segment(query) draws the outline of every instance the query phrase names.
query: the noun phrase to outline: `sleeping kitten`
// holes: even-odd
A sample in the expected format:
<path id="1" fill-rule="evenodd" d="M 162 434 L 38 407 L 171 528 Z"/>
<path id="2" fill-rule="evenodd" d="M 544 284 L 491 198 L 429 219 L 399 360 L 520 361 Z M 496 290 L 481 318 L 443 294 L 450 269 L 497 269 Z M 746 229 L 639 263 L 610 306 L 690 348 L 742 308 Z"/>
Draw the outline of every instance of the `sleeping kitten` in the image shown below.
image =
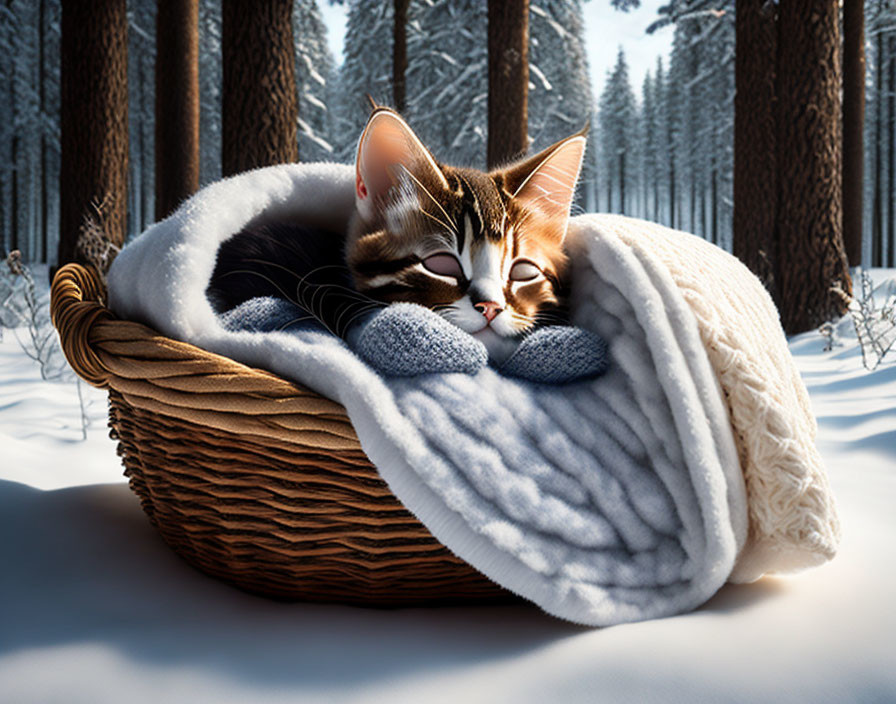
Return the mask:
<path id="1" fill-rule="evenodd" d="M 489 173 L 439 164 L 400 116 L 385 107 L 374 110 L 360 139 L 356 163 L 356 213 L 346 240 L 346 260 L 357 291 L 376 300 L 389 302 L 406 301 L 423 304 L 486 344 L 491 359 L 499 363 L 511 354 L 524 334 L 540 323 L 558 322 L 564 304 L 562 283 L 567 263 L 563 248 L 570 208 L 585 149 L 584 130 L 529 158 Z"/>
<path id="2" fill-rule="evenodd" d="M 504 362 L 528 331 L 543 323 L 563 323 L 565 256 L 563 245 L 571 203 L 585 148 L 584 130 L 523 161 L 489 173 L 439 164 L 398 114 L 386 108 L 376 108 L 359 141 L 355 181 L 356 211 L 340 252 L 340 236 L 285 223 L 247 229 L 221 245 L 208 293 L 219 313 L 257 296 L 278 296 L 294 301 L 335 334 L 345 337 L 351 324 L 392 301 L 423 304 L 484 343 L 494 363 Z"/>

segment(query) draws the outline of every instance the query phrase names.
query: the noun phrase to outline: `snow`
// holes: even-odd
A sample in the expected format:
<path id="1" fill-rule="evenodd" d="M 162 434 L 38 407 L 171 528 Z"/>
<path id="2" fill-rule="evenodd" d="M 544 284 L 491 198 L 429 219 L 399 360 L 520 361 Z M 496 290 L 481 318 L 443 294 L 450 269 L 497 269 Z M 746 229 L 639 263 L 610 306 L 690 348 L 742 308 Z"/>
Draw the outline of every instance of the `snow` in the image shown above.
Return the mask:
<path id="1" fill-rule="evenodd" d="M 571 626 L 525 606 L 387 610 L 273 602 L 243 593 L 194 571 L 164 545 L 124 482 L 113 442 L 106 437 L 104 392 L 84 387 L 91 424 L 83 441 L 76 385 L 42 381 L 36 364 L 22 354 L 13 335 L 6 331 L 0 344 L 0 644 L 0 702 L 281 702 L 630 701 L 827 702 L 896 700 L 892 637 L 896 624 L 891 595 L 896 591 L 896 511 L 896 353 L 892 353 L 871 373 L 864 369 L 849 318 L 835 326 L 841 345 L 826 353 L 822 336 L 811 332 L 793 338 L 790 346 L 808 388 L 819 423 L 819 443 L 841 511 L 845 530 L 841 552 L 831 564 L 787 578 L 767 578 L 751 585 L 726 586 L 705 607 L 685 616 L 600 630 Z M 875 282 L 896 275 L 896 270 L 875 270 Z"/>

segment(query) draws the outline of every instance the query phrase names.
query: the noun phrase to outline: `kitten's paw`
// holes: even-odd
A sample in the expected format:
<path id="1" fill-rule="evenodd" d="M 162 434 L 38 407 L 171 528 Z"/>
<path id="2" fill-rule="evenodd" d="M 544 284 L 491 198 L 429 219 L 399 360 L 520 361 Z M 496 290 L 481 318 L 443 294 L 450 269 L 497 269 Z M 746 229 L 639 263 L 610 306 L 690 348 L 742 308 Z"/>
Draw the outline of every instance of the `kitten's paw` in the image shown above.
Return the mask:
<path id="1" fill-rule="evenodd" d="M 370 365 L 387 376 L 414 376 L 430 373 L 458 373 L 475 374 L 487 364 L 488 354 L 485 346 L 470 335 L 423 306 L 410 303 L 397 303 L 389 306 L 373 315 L 350 339 L 355 352 Z"/>
<path id="2" fill-rule="evenodd" d="M 324 329 L 301 308 L 287 300 L 275 297 L 257 297 L 245 301 L 239 305 L 221 314 L 219 319 L 223 327 L 231 331 L 242 331 L 261 332 L 286 331 L 294 332 L 300 330 Z"/>
<path id="3" fill-rule="evenodd" d="M 602 337 L 581 328 L 569 326 L 547 326 L 536 330 L 524 338 L 511 356 L 499 369 L 502 374 L 535 382 L 558 384 L 595 377 L 604 373 L 608 367 L 607 346 Z"/>

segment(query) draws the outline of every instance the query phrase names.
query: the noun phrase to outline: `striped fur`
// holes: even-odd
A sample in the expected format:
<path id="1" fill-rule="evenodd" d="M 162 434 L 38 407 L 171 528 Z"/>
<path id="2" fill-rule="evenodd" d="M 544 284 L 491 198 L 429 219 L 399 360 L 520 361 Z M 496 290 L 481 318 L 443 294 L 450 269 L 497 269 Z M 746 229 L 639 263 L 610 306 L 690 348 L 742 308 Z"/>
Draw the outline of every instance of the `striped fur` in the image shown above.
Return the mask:
<path id="1" fill-rule="evenodd" d="M 356 185 L 357 212 L 346 241 L 346 259 L 356 290 L 371 298 L 386 302 L 408 301 L 426 305 L 466 331 L 479 337 L 497 359 L 511 352 L 520 337 L 540 323 L 559 321 L 564 305 L 564 276 L 567 265 L 563 245 L 570 205 L 584 150 L 584 131 L 520 163 L 489 173 L 439 164 L 396 113 L 380 107 L 372 115 L 359 142 Z"/>

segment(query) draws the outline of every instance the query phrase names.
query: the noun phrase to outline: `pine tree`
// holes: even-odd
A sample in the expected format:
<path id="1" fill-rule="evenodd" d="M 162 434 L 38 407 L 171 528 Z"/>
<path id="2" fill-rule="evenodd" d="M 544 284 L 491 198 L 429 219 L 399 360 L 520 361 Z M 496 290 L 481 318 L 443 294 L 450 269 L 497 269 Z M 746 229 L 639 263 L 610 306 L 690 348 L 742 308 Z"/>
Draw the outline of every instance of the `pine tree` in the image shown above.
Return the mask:
<path id="1" fill-rule="evenodd" d="M 731 176 L 734 84 L 734 0 L 673 0 L 660 8 L 660 18 L 649 28 L 649 32 L 671 24 L 675 25 L 672 52 L 667 72 L 664 111 L 668 116 L 668 165 L 666 177 L 670 221 L 725 246 L 730 242 L 732 190 L 733 185 Z"/>
<path id="2" fill-rule="evenodd" d="M 533 0 L 530 5 L 530 67 L 529 116 L 528 127 L 532 151 L 538 151 L 582 128 L 590 118 L 593 105 L 588 63 L 584 40 L 584 23 L 582 13 L 581 0 Z"/>
<path id="3" fill-rule="evenodd" d="M 648 70 L 642 84 L 642 92 L 639 123 L 640 127 L 640 133 L 639 137 L 641 158 L 640 163 L 642 198 L 642 208 L 639 215 L 647 218 L 652 210 L 656 219 L 655 210 L 656 202 L 652 200 L 656 184 L 656 156 L 657 152 L 656 135 L 656 115 L 654 79 Z"/>
<path id="4" fill-rule="evenodd" d="M 39 224 L 40 228 L 40 248 L 34 252 L 30 258 L 41 262 L 48 262 L 51 250 L 55 251 L 58 228 L 58 198 L 54 197 L 58 192 L 59 136 L 59 73 L 54 68 L 58 66 L 59 54 L 61 7 L 59 0 L 39 0 L 39 8 L 37 29 L 39 48 L 36 70 L 39 87 L 39 124 L 40 180 L 39 184 L 40 202 Z"/>
<path id="5" fill-rule="evenodd" d="M 205 184 L 220 178 L 221 172 L 221 87 L 222 77 L 221 54 L 221 9 L 219 0 L 200 0 L 199 11 L 199 49 L 200 137 L 200 183 Z"/>
<path id="6" fill-rule="evenodd" d="M 886 266 L 890 268 L 896 266 L 896 28 L 891 24 L 887 43 L 888 57 L 887 86 L 887 113 L 889 117 L 887 124 L 887 151 L 888 155 L 887 168 L 888 197 L 887 220 L 887 253 Z"/>
<path id="7" fill-rule="evenodd" d="M 530 151 L 536 152 L 575 132 L 591 121 L 594 106 L 587 55 L 584 39 L 584 23 L 581 0 L 531 0 L 530 5 L 530 32 L 528 118 L 528 130 L 531 143 Z M 578 205 L 588 200 L 587 192 L 596 187 L 596 175 L 593 158 L 586 154 L 578 191 Z M 589 150 L 594 150 L 593 133 L 588 140 Z"/>
<path id="8" fill-rule="evenodd" d="M 2 234 L 0 249 L 19 249 L 26 261 L 46 261 L 54 250 L 58 223 L 58 199 L 50 197 L 50 188 L 55 192 L 58 181 L 59 147 L 59 73 L 54 69 L 59 63 L 60 39 L 60 0 L 0 0 L 0 230 Z"/>
<path id="9" fill-rule="evenodd" d="M 298 89 L 298 147 L 299 159 L 303 161 L 332 161 L 334 152 L 332 115 L 329 103 L 331 87 L 335 72 L 334 63 L 327 41 L 327 29 L 315 0 L 295 0 L 293 18 L 296 57 L 295 72 Z"/>
<path id="10" fill-rule="evenodd" d="M 632 194 L 637 166 L 635 145 L 637 137 L 635 98 L 629 80 L 628 65 L 623 51 L 620 46 L 615 66 L 609 74 L 599 102 L 598 118 L 600 157 L 600 169 L 606 175 L 604 181 L 607 194 L 607 210 L 626 214 Z"/>
<path id="11" fill-rule="evenodd" d="M 873 186 L 871 211 L 871 265 L 876 267 L 883 266 L 883 253 L 884 191 L 883 169 L 885 144 L 884 139 L 884 130 L 886 119 L 885 84 L 884 80 L 886 60 L 884 32 L 887 22 L 885 0 L 874 0 L 876 5 L 870 27 L 872 35 L 873 57 L 873 104 L 872 133 L 870 141 L 874 159 L 869 160 L 872 165 L 872 176 Z"/>
<path id="12" fill-rule="evenodd" d="M 392 94 L 392 58 L 391 54 L 393 23 L 392 3 L 386 2 L 371 3 L 364 0 L 348 0 L 348 15 L 344 45 L 344 58 L 338 79 L 337 99 L 334 115 L 335 155 L 339 161 L 354 161 L 358 138 L 370 112 L 370 106 L 366 96 L 369 95 L 380 104 L 389 104 Z M 412 38 L 409 34 L 409 56 Z M 412 90 L 408 90 L 411 96 L 417 94 Z"/>
<path id="13" fill-rule="evenodd" d="M 667 130 L 667 124 L 670 118 L 667 107 L 667 96 L 666 75 L 662 59 L 658 57 L 653 79 L 654 141 L 653 139 L 652 156 L 655 170 L 653 182 L 654 186 L 654 211 L 652 217 L 656 222 L 663 222 L 669 225 L 667 204 L 669 195 L 669 185 L 667 175 L 667 167 L 669 155 L 669 148 Z"/>
<path id="14" fill-rule="evenodd" d="M 862 220 L 863 216 L 864 136 L 865 86 L 866 75 L 865 58 L 864 3 L 856 0 L 844 4 L 843 9 L 843 157 L 843 236 L 848 261 L 851 266 L 861 265 L 862 257 Z"/>
<path id="15" fill-rule="evenodd" d="M 12 215 L 12 184 L 15 171 L 12 149 L 14 135 L 15 115 L 14 65 L 16 30 L 16 20 L 11 0 L 7 0 L 0 7 L 0 92 L 0 146 L 2 150 L 0 154 L 0 230 L 3 236 L 2 246 L 5 253 L 15 249 L 17 228 Z"/>
<path id="16" fill-rule="evenodd" d="M 155 102 L 155 86 L 154 71 L 156 52 L 155 34 L 156 16 L 156 2 L 135 3 L 129 14 L 128 37 L 129 59 L 128 63 L 129 143 L 128 233 L 135 234 L 143 230 L 154 220 L 155 144 L 154 114 Z"/>
<path id="17" fill-rule="evenodd" d="M 416 132 L 440 159 L 448 163 L 486 168 L 488 76 L 487 36 L 487 6 L 479 0 L 456 0 L 450 3 L 439 2 L 412 4 L 409 24 L 408 51 L 409 60 L 407 74 L 408 98 L 407 115 Z"/>

